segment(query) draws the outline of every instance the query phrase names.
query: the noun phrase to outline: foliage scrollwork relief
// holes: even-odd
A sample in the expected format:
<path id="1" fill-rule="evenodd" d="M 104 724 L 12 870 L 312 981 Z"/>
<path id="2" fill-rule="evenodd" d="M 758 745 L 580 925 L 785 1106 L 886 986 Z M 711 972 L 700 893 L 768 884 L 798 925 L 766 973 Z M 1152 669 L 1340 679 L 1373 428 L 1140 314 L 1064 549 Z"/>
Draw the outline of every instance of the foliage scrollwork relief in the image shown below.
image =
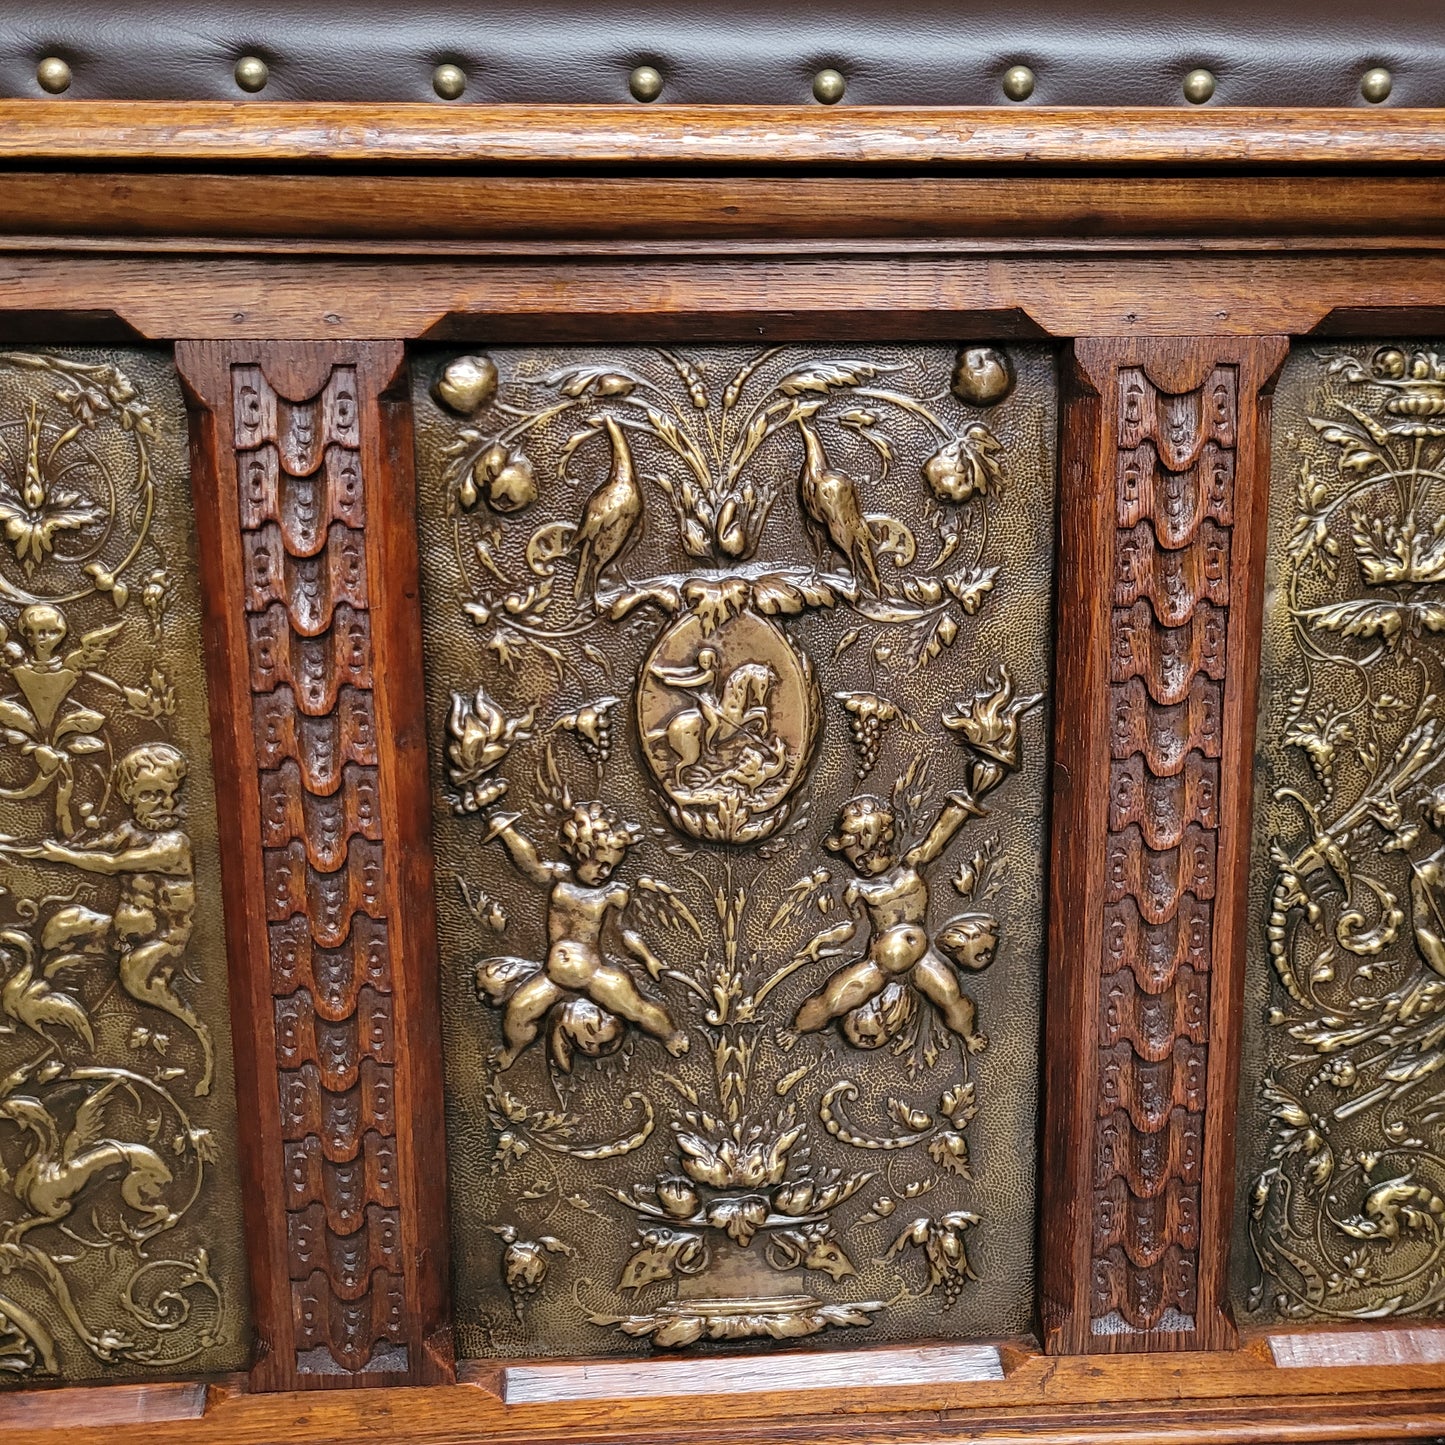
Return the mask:
<path id="1" fill-rule="evenodd" d="M 926 1332 L 989 1333 L 1028 1314 L 1031 1197 L 1017 1160 L 1031 1152 L 1052 490 L 1053 377 L 1046 353 L 974 351 L 1004 381 L 982 405 L 956 379 L 957 354 L 939 347 L 715 349 L 509 350 L 418 364 L 416 391 L 429 681 L 440 848 L 454 875 L 441 900 L 456 1214 L 464 1249 L 459 1326 L 463 1350 L 604 1351 L 845 1332 L 895 1339 Z"/>
<path id="2" fill-rule="evenodd" d="M 158 357 L 60 354 L 0 352 L 0 1369 L 21 1377 L 237 1364 L 243 1301 L 236 1296 L 237 1246 L 212 1241 L 239 1233 L 238 1209 L 221 1144 L 230 1131 L 213 819 L 180 390 Z"/>
<path id="3" fill-rule="evenodd" d="M 1264 703 L 1256 874 L 1257 981 L 1267 980 L 1262 1041 L 1256 1051 L 1257 1164 L 1241 1211 L 1252 1255 L 1249 1306 L 1287 1317 L 1369 1318 L 1445 1310 L 1445 1144 L 1440 1071 L 1445 1062 L 1445 479 L 1445 362 L 1430 348 L 1388 345 L 1344 353 L 1304 352 L 1292 360 L 1280 388 L 1271 541 L 1275 588 L 1265 630 L 1265 670 L 1277 692 Z"/>

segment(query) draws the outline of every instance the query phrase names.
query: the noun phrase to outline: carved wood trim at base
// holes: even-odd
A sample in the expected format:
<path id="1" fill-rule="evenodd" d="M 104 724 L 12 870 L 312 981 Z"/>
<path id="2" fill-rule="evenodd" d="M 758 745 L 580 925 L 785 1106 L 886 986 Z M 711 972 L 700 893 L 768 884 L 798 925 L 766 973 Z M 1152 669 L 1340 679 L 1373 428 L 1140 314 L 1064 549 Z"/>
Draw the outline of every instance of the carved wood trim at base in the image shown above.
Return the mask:
<path id="1" fill-rule="evenodd" d="M 443 1382 L 451 1373 L 434 925 L 421 688 L 409 413 L 400 400 L 405 358 L 398 343 L 282 345 L 182 343 L 177 361 L 192 393 L 197 507 L 207 596 L 213 715 L 223 836 L 230 835 L 225 877 L 243 1133 L 247 1131 L 248 1231 L 260 1349 L 253 1379 L 264 1388 Z"/>
<path id="2" fill-rule="evenodd" d="M 703 1367 L 752 1372 L 747 1391 L 719 1394 L 693 1388 L 695 1362 L 650 1360 L 546 1364 L 545 1372 L 573 1371 L 578 1388 L 548 1398 L 508 1403 L 510 1366 L 463 1364 L 457 1385 L 358 1392 L 253 1393 L 242 1378 L 211 1385 L 202 1419 L 194 1408 L 182 1416 L 166 1393 L 179 1387 L 148 1385 L 64 1392 L 74 1408 L 34 1409 L 40 1394 L 0 1398 L 0 1445 L 332 1445 L 364 1439 L 376 1445 L 679 1445 L 954 1445 L 963 1440 L 991 1445 L 1030 1439 L 1044 1445 L 1261 1445 L 1428 1440 L 1445 1434 L 1445 1393 L 1438 1364 L 1362 1364 L 1352 1353 L 1359 1331 L 1344 1332 L 1345 1351 L 1331 1350 L 1329 1329 L 1311 1333 L 1308 1360 L 1285 1368 L 1272 1362 L 1272 1335 L 1255 1332 L 1232 1352 L 1048 1357 L 1023 1342 L 995 1347 L 1003 1369 L 982 1380 L 965 1366 L 950 1376 L 941 1361 L 922 1384 L 880 1384 L 871 1376 L 906 1349 L 847 1351 L 859 1374 L 827 1389 L 799 1389 L 799 1379 L 811 1380 L 817 1352 L 797 1351 L 746 1360 L 735 1356 Z M 1445 1335 L 1440 1329 L 1390 1330 L 1376 1332 L 1399 1344 L 1399 1336 Z"/>
<path id="3" fill-rule="evenodd" d="M 1268 393 L 1287 346 L 1283 339 L 1140 338 L 1078 341 L 1065 426 L 1058 624 L 1053 893 L 1046 1056 L 1041 1279 L 1045 1339 L 1051 1352 L 1224 1348 L 1234 1340 L 1227 1299 L 1242 959 L 1265 506 L 1268 488 Z"/>

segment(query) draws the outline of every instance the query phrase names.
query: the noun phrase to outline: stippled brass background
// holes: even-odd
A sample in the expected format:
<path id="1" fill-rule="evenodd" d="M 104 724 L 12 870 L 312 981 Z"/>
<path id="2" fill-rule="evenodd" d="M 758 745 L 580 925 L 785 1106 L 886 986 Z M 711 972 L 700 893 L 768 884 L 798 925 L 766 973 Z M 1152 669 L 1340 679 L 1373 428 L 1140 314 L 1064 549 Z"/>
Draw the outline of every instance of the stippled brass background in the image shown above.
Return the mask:
<path id="1" fill-rule="evenodd" d="M 0 1370 L 8 1378 L 90 1378 L 241 1367 L 249 1346 L 218 860 L 184 409 L 171 362 L 157 352 L 0 351 Z"/>
<path id="2" fill-rule="evenodd" d="M 462 1355 L 599 1355 L 720 1340 L 849 1342 L 1003 1336 L 1027 1327 L 1031 1305 L 1056 407 L 1053 359 L 1043 348 L 813 347 L 577 348 L 418 356 L 414 369 L 431 744 L 435 786 L 458 1343 Z"/>
<path id="3" fill-rule="evenodd" d="M 1274 448 L 1258 761 L 1236 1273 L 1237 1298 L 1250 1310 L 1271 1317 L 1346 1319 L 1438 1312 L 1445 1298 L 1445 1164 L 1441 1072 L 1445 1059 L 1445 495 L 1445 360 L 1427 344 L 1361 344 L 1297 349 L 1282 372 L 1274 402 Z"/>

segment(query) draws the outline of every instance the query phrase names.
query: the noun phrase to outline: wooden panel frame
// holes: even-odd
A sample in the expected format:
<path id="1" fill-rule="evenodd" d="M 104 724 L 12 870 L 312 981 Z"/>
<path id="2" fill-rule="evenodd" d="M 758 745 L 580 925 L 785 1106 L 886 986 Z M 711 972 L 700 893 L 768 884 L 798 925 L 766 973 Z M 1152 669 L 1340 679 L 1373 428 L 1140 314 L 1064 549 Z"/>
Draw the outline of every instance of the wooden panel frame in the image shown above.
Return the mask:
<path id="1" fill-rule="evenodd" d="M 402 348 L 387 343 L 293 346 L 192 343 L 178 347 L 178 365 L 195 404 L 193 462 L 212 676 L 211 700 L 223 831 L 233 839 L 225 874 L 230 971 L 237 1031 L 249 1236 L 258 1345 L 253 1381 L 261 1389 L 446 1382 L 451 1376 L 445 1183 L 433 1162 L 443 1157 L 439 1004 L 421 665 L 411 428 Z M 301 489 L 326 526 L 293 521 L 288 494 Z"/>
<path id="2" fill-rule="evenodd" d="M 366 337 L 394 356 L 404 340 L 681 336 L 1058 338 L 1210 337 L 1213 344 L 1327 330 L 1427 334 L 1445 324 L 1445 236 L 1436 166 L 1445 154 L 1438 111 L 937 111 L 789 108 L 172 106 L 0 101 L 0 164 L 13 201 L 0 236 L 0 325 L 118 334 L 305 355 L 304 341 L 357 352 Z M 1257 1330 L 1216 1352 L 1046 1358 L 1028 1341 L 1001 1348 L 1001 1380 L 811 1392 L 794 1388 L 808 1363 L 785 1354 L 757 1363 L 772 1389 L 735 1395 L 690 1395 L 644 1364 L 612 1392 L 600 1367 L 590 1401 L 507 1405 L 507 1368 L 465 1366 L 458 1386 L 267 1395 L 256 1389 L 297 1383 L 263 1364 L 252 1380 L 213 1384 L 199 1422 L 195 1392 L 143 1385 L 0 1400 L 0 1438 L 147 1441 L 694 1441 L 933 1442 L 1030 1438 L 1063 1442 L 1419 1439 L 1445 1434 L 1445 1378 L 1439 1332 L 1380 1327 L 1361 1362 L 1356 1336 L 1306 1329 L 1290 1369 L 1274 1362 L 1282 1347 Z M 409 507 L 394 493 L 393 526 L 367 550 L 407 547 Z M 234 575 L 212 592 L 215 626 L 234 629 Z M 392 481 L 407 466 L 400 418 L 381 424 L 376 435 L 390 437 Z M 421 1290 L 417 1317 L 444 1318 L 440 1292 Z M 437 1267 L 443 1232 L 422 1245 L 419 1268 Z M 396 617 L 414 606 L 402 558 Z M 1094 1040 L 1072 1028 L 1069 1059 Z M 635 1399 L 639 1379 L 655 1375 L 655 1393 Z M 429 1358 L 446 1374 L 442 1334 Z M 257 973 L 254 951 L 238 967 L 244 979 Z M 1207 1342 L 1229 1345 L 1225 1321 Z M 1210 1109 L 1230 1091 L 1215 1081 Z M 218 654 L 239 659 L 236 636 Z"/>

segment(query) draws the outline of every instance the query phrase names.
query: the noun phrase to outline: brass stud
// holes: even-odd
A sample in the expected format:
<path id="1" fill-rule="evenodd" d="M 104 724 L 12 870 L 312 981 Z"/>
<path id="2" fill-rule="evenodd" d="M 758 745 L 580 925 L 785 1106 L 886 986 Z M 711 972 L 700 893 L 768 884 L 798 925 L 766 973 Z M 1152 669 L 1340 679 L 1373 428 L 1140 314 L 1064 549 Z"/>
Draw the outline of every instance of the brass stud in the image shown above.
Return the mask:
<path id="1" fill-rule="evenodd" d="M 1216 77 L 1209 69 L 1199 68 L 1188 73 L 1183 82 L 1183 92 L 1186 99 L 1192 104 L 1204 104 L 1214 96 L 1216 87 Z"/>
<path id="2" fill-rule="evenodd" d="M 818 72 L 813 79 L 812 88 L 813 95 L 818 102 L 829 105 L 835 104 L 844 97 L 846 82 L 844 76 L 835 69 L 829 68 Z"/>
<path id="3" fill-rule="evenodd" d="M 1393 78 L 1391 72 L 1383 67 L 1373 67 L 1365 72 L 1360 82 L 1360 92 L 1364 99 L 1372 104 L 1382 104 L 1390 96 L 1393 86 Z"/>
<path id="4" fill-rule="evenodd" d="M 266 63 L 259 57 L 248 55 L 240 58 L 236 63 L 234 71 L 235 82 L 239 88 L 248 93 L 257 93 L 264 89 L 269 79 L 269 69 Z"/>
<path id="5" fill-rule="evenodd" d="M 439 98 L 450 101 L 460 98 L 466 89 L 467 76 L 461 67 L 453 63 L 441 63 L 434 69 L 432 81 L 434 91 Z"/>
<path id="6" fill-rule="evenodd" d="M 60 57 L 46 57 L 39 63 L 36 73 L 37 82 L 43 90 L 54 95 L 62 94 L 70 87 L 73 77 L 70 65 Z"/>
<path id="7" fill-rule="evenodd" d="M 1034 93 L 1036 78 L 1032 69 L 1024 65 L 1014 65 L 1005 72 L 1002 83 L 1005 96 L 1012 101 L 1021 102 L 1027 99 Z"/>
<path id="8" fill-rule="evenodd" d="M 629 91 L 635 100 L 646 103 L 656 100 L 661 93 L 663 85 L 663 77 L 655 67 L 648 65 L 641 65 L 632 70 L 629 77 Z"/>

